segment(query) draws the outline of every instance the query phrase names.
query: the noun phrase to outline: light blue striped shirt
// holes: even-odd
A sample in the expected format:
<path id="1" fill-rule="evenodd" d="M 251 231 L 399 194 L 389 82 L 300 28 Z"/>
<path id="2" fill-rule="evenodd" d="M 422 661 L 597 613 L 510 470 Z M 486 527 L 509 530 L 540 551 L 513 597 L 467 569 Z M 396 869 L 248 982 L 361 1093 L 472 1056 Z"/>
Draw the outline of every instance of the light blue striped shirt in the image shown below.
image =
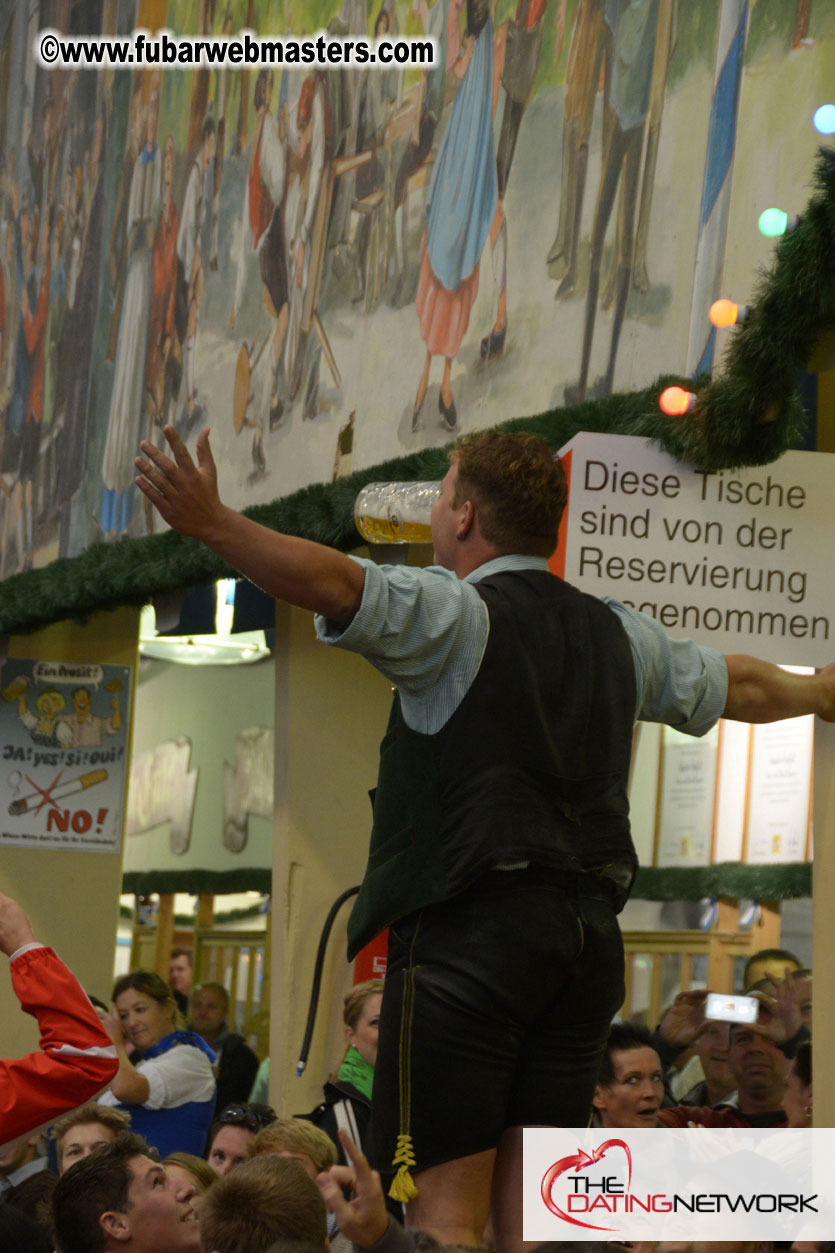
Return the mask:
<path id="1" fill-rule="evenodd" d="M 362 600 L 353 621 L 345 628 L 317 614 L 315 621 L 317 637 L 323 642 L 360 654 L 397 686 L 406 724 L 424 735 L 437 733 L 457 709 L 478 673 L 489 634 L 489 611 L 473 585 L 481 579 L 500 571 L 531 569 L 548 571 L 547 559 L 520 555 L 505 555 L 487 562 L 462 579 L 442 567 L 379 566 L 367 559 L 355 558 L 366 572 Z M 602 600 L 619 616 L 629 638 L 634 662 L 637 694 L 635 720 L 666 723 L 694 737 L 706 733 L 722 714 L 727 699 L 727 666 L 720 652 L 689 640 L 671 639 L 655 620 L 609 597 Z"/>

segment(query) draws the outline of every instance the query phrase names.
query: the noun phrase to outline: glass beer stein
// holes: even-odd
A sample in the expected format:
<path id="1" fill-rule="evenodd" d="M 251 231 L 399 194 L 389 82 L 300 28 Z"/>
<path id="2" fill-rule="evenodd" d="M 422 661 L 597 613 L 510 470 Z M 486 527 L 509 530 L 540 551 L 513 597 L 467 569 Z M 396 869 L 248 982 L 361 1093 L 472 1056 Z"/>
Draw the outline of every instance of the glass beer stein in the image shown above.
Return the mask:
<path id="1" fill-rule="evenodd" d="M 367 484 L 358 494 L 354 509 L 356 528 L 368 543 L 431 543 L 431 508 L 441 491 L 441 482 L 429 482 L 380 482 Z"/>

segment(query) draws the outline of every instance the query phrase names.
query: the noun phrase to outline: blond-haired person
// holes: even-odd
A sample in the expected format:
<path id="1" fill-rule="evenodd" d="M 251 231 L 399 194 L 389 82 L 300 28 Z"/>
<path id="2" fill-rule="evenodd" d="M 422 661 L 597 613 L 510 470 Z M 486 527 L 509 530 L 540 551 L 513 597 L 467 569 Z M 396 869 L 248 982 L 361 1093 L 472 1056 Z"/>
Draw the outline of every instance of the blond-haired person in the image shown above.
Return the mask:
<path id="1" fill-rule="evenodd" d="M 298 1161 L 314 1182 L 318 1175 L 328 1172 L 337 1162 L 337 1147 L 326 1132 L 309 1121 L 301 1118 L 281 1118 L 272 1123 L 258 1134 L 250 1146 L 250 1157 L 276 1156 Z M 330 1245 L 330 1253 L 352 1253 L 351 1241 L 339 1236 L 338 1224 L 334 1214 L 327 1212 L 327 1234 Z"/>
<path id="2" fill-rule="evenodd" d="M 345 1050 L 335 1075 L 324 1084 L 324 1100 L 308 1118 L 324 1131 L 336 1146 L 340 1164 L 347 1164 L 338 1136 L 338 1129 L 343 1128 L 360 1149 L 367 1135 L 371 1114 L 372 1091 L 379 1041 L 379 1023 L 384 983 L 382 979 L 371 979 L 355 985 L 344 998 L 343 1015 Z"/>
<path id="3" fill-rule="evenodd" d="M 91 1154 L 94 1150 L 104 1144 L 113 1142 L 120 1132 L 130 1129 L 130 1119 L 127 1113 L 108 1105 L 90 1101 L 64 1115 L 52 1128 L 59 1177 L 76 1162 Z"/>
<path id="4" fill-rule="evenodd" d="M 319 1174 L 329 1170 L 337 1161 L 337 1147 L 326 1132 L 307 1120 L 299 1118 L 279 1118 L 257 1134 L 249 1149 L 251 1157 L 272 1155 L 299 1160 L 312 1180 Z"/>

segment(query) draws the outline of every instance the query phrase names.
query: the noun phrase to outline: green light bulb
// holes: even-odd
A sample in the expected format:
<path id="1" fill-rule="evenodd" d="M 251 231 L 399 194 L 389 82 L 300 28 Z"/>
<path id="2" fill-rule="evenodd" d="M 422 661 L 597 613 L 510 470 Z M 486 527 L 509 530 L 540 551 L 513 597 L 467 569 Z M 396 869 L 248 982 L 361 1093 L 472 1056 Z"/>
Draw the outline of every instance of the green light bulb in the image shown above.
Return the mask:
<path id="1" fill-rule="evenodd" d="M 784 211 L 773 207 L 763 211 L 758 220 L 759 231 L 767 237 L 776 237 L 785 233 L 788 222 L 788 214 Z"/>

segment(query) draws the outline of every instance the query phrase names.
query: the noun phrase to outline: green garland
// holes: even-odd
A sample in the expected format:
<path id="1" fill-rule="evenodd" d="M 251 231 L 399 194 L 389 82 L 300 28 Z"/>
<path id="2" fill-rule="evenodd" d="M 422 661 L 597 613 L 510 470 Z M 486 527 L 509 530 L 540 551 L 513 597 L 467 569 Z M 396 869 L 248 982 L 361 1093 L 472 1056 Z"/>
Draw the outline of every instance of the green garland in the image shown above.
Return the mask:
<path id="1" fill-rule="evenodd" d="M 704 867 L 682 868 L 666 868 L 648 867 L 639 869 L 632 897 L 640 899 L 662 901 L 697 900 L 707 897 L 745 898 L 760 901 L 812 897 L 812 867 L 810 863 L 794 863 L 779 865 L 744 865 L 737 863 L 722 863 Z"/>
<path id="2" fill-rule="evenodd" d="M 769 463 L 797 444 L 805 419 L 796 388 L 797 373 L 806 366 L 821 332 L 835 325 L 835 284 L 832 278 L 832 259 L 835 254 L 835 151 L 821 148 L 815 172 L 815 192 L 797 229 L 778 243 L 772 269 L 761 277 L 750 308 L 749 320 L 732 335 L 722 377 L 700 389 L 695 410 L 684 419 L 666 417 L 657 406 L 660 390 L 681 377 L 665 376 L 649 388 L 507 422 L 501 428 L 534 430 L 557 449 L 581 431 L 634 435 L 658 442 L 673 457 L 708 470 Z M 92 546 L 77 557 L 56 560 L 47 567 L 11 577 L 0 584 L 0 635 L 28 633 L 61 619 L 86 619 L 93 611 L 147 603 L 154 595 L 210 582 L 232 573 L 229 567 L 197 541 L 172 533 Z M 245 514 L 273 529 L 324 543 L 344 551 L 358 547 L 352 511 L 357 492 L 368 482 L 441 478 L 447 466 L 447 449 L 433 448 L 384 462 L 333 483 L 312 485 L 269 504 L 246 509 Z"/>
<path id="3" fill-rule="evenodd" d="M 735 863 L 723 863 L 704 867 L 680 868 L 641 867 L 638 872 L 635 886 L 631 896 L 638 899 L 661 901 L 690 900 L 722 896 L 760 900 L 776 900 L 810 897 L 812 893 L 812 867 L 810 863 L 752 866 Z M 269 895 L 273 889 L 270 869 L 251 868 L 228 871 L 209 871 L 196 868 L 172 871 L 156 870 L 125 873 L 121 891 L 143 895 L 158 893 L 223 894 L 245 891 L 256 891 Z M 231 920 L 235 913 L 230 913 L 217 920 Z M 248 911 L 234 911 L 241 917 L 248 917 Z"/>
<path id="4" fill-rule="evenodd" d="M 192 895 L 205 894 L 217 895 L 253 891 L 269 895 L 272 891 L 272 868 L 243 867 L 227 871 L 212 871 L 199 868 L 174 870 L 164 870 L 130 871 L 123 874 L 122 893 L 142 895 L 187 893 Z"/>

